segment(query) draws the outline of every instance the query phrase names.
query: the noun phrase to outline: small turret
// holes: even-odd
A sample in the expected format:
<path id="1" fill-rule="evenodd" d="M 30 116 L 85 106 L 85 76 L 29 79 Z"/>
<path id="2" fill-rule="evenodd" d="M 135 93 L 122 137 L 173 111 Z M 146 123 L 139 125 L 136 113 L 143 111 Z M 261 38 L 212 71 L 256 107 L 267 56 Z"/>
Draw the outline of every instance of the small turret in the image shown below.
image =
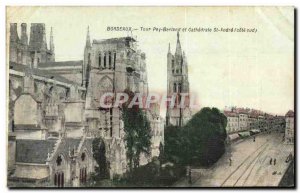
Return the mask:
<path id="1" fill-rule="evenodd" d="M 50 39 L 50 50 L 54 55 L 55 48 L 53 38 L 53 30 L 51 26 Z"/>
<path id="2" fill-rule="evenodd" d="M 180 42 L 180 38 L 179 31 L 177 33 L 177 42 L 175 55 L 182 55 L 182 51 Z"/>
<path id="3" fill-rule="evenodd" d="M 53 37 L 53 30 L 51 26 L 50 39 L 50 47 L 51 57 L 51 61 L 55 61 L 55 47 Z"/>
<path id="4" fill-rule="evenodd" d="M 89 29 L 89 25 L 87 31 L 86 43 L 86 47 L 89 48 L 91 47 L 90 36 Z"/>
<path id="5" fill-rule="evenodd" d="M 91 43 L 90 38 L 89 25 L 87 29 L 86 43 L 84 51 L 84 59 L 83 66 L 82 81 L 83 79 L 82 85 L 88 87 L 89 76 L 89 72 L 91 67 Z"/>
<path id="6" fill-rule="evenodd" d="M 32 23 L 31 25 L 30 36 L 29 47 L 30 51 L 46 51 L 47 49 L 46 35 L 45 30 L 45 24 L 41 23 Z"/>
<path id="7" fill-rule="evenodd" d="M 27 24 L 26 23 L 22 23 L 21 26 L 21 42 L 22 44 L 27 46 L 28 44 L 27 28 Z"/>
<path id="8" fill-rule="evenodd" d="M 18 42 L 19 40 L 17 29 L 17 23 L 11 23 L 10 26 L 10 42 Z"/>

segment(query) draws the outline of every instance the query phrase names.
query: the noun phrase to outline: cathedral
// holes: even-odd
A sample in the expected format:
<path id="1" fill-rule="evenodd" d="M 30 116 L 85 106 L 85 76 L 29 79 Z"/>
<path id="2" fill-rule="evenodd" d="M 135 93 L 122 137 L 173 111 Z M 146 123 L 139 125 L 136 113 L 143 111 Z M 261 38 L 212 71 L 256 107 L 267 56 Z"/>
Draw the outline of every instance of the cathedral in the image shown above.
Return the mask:
<path id="1" fill-rule="evenodd" d="M 100 159 L 105 160 L 99 167 L 108 169 L 108 176 L 112 179 L 116 176 L 120 176 L 126 172 L 128 167 L 126 152 L 124 125 L 122 118 L 122 111 L 119 107 L 103 108 L 99 105 L 100 96 L 108 92 L 117 94 L 127 89 L 136 93 L 148 94 L 148 86 L 146 62 L 146 54 L 138 49 L 137 40 L 129 36 L 116 38 L 96 40 L 91 41 L 88 28 L 83 54 L 83 59 L 76 61 L 55 61 L 55 50 L 53 32 L 51 27 L 49 49 L 47 44 L 45 23 L 32 23 L 30 29 L 30 35 L 28 44 L 27 24 L 21 23 L 21 38 L 18 34 L 17 24 L 13 22 L 10 26 L 9 43 L 9 80 L 8 85 L 9 91 L 8 154 L 8 182 L 10 187 L 20 183 L 32 184 L 36 187 L 78 187 L 85 184 L 97 165 L 93 155 L 93 142 L 95 138 L 99 139 Z M 154 157 L 159 156 L 159 145 L 164 141 L 164 120 L 160 116 L 159 108 L 150 108 L 145 110 L 151 126 L 151 151 L 149 156 L 143 156 L 143 162 L 147 163 Z M 167 61 L 175 61 L 176 67 L 183 64 L 178 61 L 181 56 L 177 56 L 177 50 L 174 58 L 169 52 Z M 187 77 L 185 69 L 181 74 L 182 80 Z M 171 79 L 175 85 L 175 73 Z M 178 115 L 170 113 L 171 117 Z"/>
<path id="2" fill-rule="evenodd" d="M 166 120 L 166 126 L 178 126 L 180 127 L 186 124 L 191 117 L 190 101 L 189 94 L 190 94 L 188 76 L 188 66 L 186 57 L 184 52 L 181 47 L 180 38 L 179 32 L 177 32 L 177 42 L 174 56 L 171 52 L 170 43 L 169 48 L 167 56 L 167 94 L 169 98 L 175 97 L 175 101 L 174 105 L 169 104 L 167 105 Z"/>

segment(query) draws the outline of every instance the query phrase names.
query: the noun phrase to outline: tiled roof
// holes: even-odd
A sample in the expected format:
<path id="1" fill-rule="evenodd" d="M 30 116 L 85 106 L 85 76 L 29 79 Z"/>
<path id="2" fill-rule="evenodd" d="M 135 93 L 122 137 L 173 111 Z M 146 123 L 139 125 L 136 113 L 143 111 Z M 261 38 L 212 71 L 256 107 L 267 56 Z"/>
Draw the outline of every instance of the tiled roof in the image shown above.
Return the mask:
<path id="1" fill-rule="evenodd" d="M 64 138 L 60 144 L 58 148 L 59 153 L 62 153 L 66 155 L 69 155 L 69 149 L 70 151 L 77 150 L 78 150 L 79 145 L 82 139 L 83 138 Z M 88 147 L 92 145 L 92 143 L 93 139 L 87 138 L 85 138 L 85 143 L 86 143 Z"/>
<path id="2" fill-rule="evenodd" d="M 72 151 L 73 148 L 77 149 L 80 143 L 81 138 L 67 138 L 63 139 L 64 142 L 62 144 L 63 148 L 63 152 L 67 153 L 69 151 L 69 147 Z"/>
<path id="3" fill-rule="evenodd" d="M 16 143 L 16 162 L 27 163 L 32 163 L 45 164 L 48 156 L 48 152 L 51 153 L 55 145 L 56 141 L 57 140 L 27 140 L 21 139 L 23 140 L 17 140 Z"/>
<path id="4" fill-rule="evenodd" d="M 30 163 L 45 164 L 47 159 L 48 159 L 48 153 L 52 153 L 52 152 L 57 141 L 57 139 L 39 140 L 27 140 L 21 139 L 23 140 L 17 140 L 16 143 L 16 162 L 25 163 Z M 60 144 L 58 148 L 58 151 L 63 154 L 68 155 L 69 154 L 69 150 L 72 151 L 73 149 L 77 150 L 82 139 L 83 138 L 64 138 Z M 86 137 L 85 142 L 86 146 L 91 146 L 92 144 L 93 139 L 87 138 Z"/>
<path id="5" fill-rule="evenodd" d="M 28 124 L 27 125 L 21 124 L 17 124 L 19 125 L 14 125 L 14 129 L 17 130 L 40 130 L 40 128 L 41 130 L 40 125 Z"/>
<path id="6" fill-rule="evenodd" d="M 80 86 L 78 83 L 71 81 L 55 73 L 50 72 L 52 71 L 37 69 L 38 68 L 35 68 L 31 69 L 33 74 L 39 76 L 47 78 L 56 80 L 64 83 L 76 85 Z M 24 72 L 29 69 L 29 67 L 25 65 L 14 63 L 16 62 L 10 62 L 10 66 L 9 69 L 15 70 L 20 72 Z"/>
<path id="7" fill-rule="evenodd" d="M 114 43 L 121 42 L 125 42 L 126 40 L 133 41 L 135 42 L 136 40 L 132 37 L 127 36 L 129 37 L 124 37 L 114 38 L 99 40 L 93 40 L 93 43 Z"/>
<path id="8" fill-rule="evenodd" d="M 252 118 L 258 118 L 259 114 L 256 112 L 255 111 L 251 111 L 250 116 Z"/>
<path id="9" fill-rule="evenodd" d="M 228 117 L 236 117 L 239 115 L 237 113 L 229 111 L 224 111 L 225 116 Z"/>
<path id="10" fill-rule="evenodd" d="M 248 114 L 249 111 L 246 109 L 242 108 L 238 108 L 237 111 L 239 114 Z"/>
<path id="11" fill-rule="evenodd" d="M 82 60 L 77 60 L 79 61 L 68 61 L 54 62 L 50 62 L 42 63 L 38 64 L 38 68 L 51 67 L 63 67 L 78 66 L 82 66 L 83 62 Z"/>

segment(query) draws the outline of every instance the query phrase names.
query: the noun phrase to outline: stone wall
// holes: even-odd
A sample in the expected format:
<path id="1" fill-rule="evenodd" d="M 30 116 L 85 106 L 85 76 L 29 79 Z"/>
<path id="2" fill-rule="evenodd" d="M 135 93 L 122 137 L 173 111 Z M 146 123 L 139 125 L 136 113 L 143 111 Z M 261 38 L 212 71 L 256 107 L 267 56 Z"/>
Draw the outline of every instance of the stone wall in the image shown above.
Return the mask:
<path id="1" fill-rule="evenodd" d="M 39 111 L 38 107 L 38 103 L 34 100 L 32 96 L 28 94 L 24 95 L 22 95 L 16 100 L 14 108 L 14 121 L 15 125 L 19 124 L 23 124 L 23 125 L 27 124 L 36 125 L 39 123 L 38 116 Z"/>

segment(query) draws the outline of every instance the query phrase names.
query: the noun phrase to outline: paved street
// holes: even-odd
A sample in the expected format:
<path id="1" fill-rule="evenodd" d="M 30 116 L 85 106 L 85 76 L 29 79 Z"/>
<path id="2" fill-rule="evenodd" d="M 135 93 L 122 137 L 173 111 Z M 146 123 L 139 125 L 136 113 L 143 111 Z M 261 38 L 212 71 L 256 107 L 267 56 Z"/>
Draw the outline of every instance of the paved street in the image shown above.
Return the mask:
<path id="1" fill-rule="evenodd" d="M 214 187 L 218 187 L 222 186 L 226 187 L 257 186 L 278 186 L 278 185 L 288 166 L 289 165 L 285 161 L 290 152 L 293 152 L 293 145 L 289 145 L 283 144 L 282 137 L 283 139 L 283 133 L 273 133 L 269 134 L 262 134 L 257 136 L 254 143 L 252 137 L 245 140 L 237 142 L 229 146 L 223 157 L 211 168 L 206 170 L 196 169 L 192 170 L 193 176 L 193 184 L 189 186 Z M 186 179 L 184 179 L 175 184 L 175 186 L 188 186 Z M 229 164 L 229 157 L 232 161 L 232 165 Z M 274 158 L 276 158 L 276 163 L 274 166 Z M 272 165 L 269 163 L 272 157 Z"/>

